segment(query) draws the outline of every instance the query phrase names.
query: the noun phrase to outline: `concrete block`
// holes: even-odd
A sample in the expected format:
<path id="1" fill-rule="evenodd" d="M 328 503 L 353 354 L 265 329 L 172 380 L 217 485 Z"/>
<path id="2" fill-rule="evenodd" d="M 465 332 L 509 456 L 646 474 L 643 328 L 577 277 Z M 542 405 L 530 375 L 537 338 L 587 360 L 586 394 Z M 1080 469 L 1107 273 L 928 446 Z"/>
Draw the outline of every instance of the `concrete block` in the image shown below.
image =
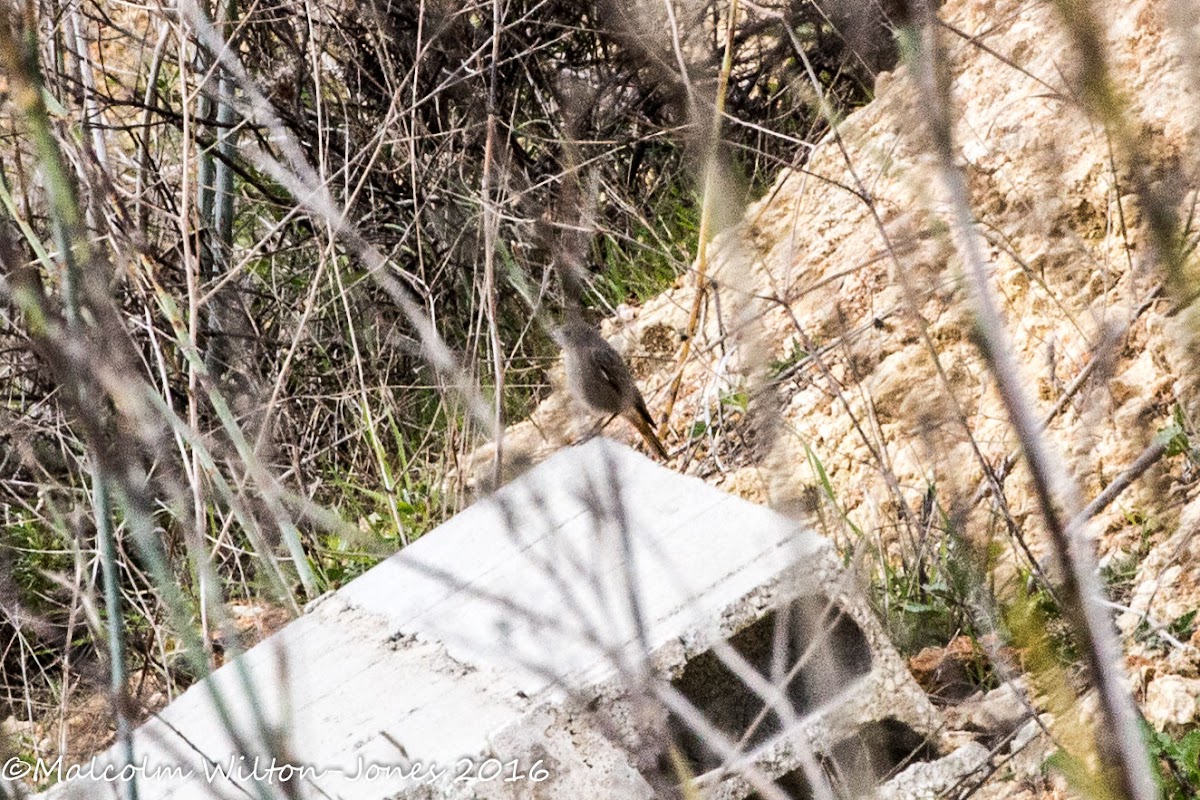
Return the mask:
<path id="1" fill-rule="evenodd" d="M 771 511 L 681 476 L 612 441 L 597 439 L 559 453 L 315 605 L 310 612 L 192 688 L 135 733 L 135 762 L 147 771 L 138 784 L 141 800 L 223 797 L 376 798 L 649 798 L 675 775 L 664 759 L 669 737 L 714 798 L 746 798 L 753 790 L 739 770 L 727 770 L 679 717 L 632 689 L 649 673 L 664 678 L 728 738 L 746 741 L 747 758 L 793 797 L 805 796 L 801 763 L 809 745 L 823 766 L 853 775 L 879 776 L 911 756 L 921 761 L 935 755 L 938 716 L 905 668 L 828 541 Z M 735 676 L 718 650 L 727 645 L 765 679 L 794 673 L 784 691 L 798 721 L 787 725 Z M 80 778 L 51 790 L 53 799 L 119 797 L 120 781 Z M 220 696 L 230 720 L 224 722 L 212 697 Z M 177 766 L 182 774 L 152 776 L 165 766 Z M 111 750 L 96 765 L 122 763 Z"/>

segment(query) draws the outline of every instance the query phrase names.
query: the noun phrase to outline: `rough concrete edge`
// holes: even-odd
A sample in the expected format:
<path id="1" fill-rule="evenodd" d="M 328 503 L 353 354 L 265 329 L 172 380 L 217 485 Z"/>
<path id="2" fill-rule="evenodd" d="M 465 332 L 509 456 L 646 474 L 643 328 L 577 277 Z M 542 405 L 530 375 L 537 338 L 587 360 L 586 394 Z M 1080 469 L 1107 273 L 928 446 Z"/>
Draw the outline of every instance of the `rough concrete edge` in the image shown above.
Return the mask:
<path id="1" fill-rule="evenodd" d="M 841 566 L 830 542 L 810 559 L 780 570 L 773 580 L 732 601 L 714 623 L 694 625 L 683 630 L 680 637 L 651 654 L 651 667 L 671 680 L 680 676 L 688 661 L 711 648 L 717 640 L 726 640 L 758 620 L 769 610 L 801 598 L 816 596 L 831 599 L 861 630 L 873 655 L 871 669 L 807 716 L 802 727 L 817 754 L 826 754 L 866 723 L 894 719 L 908 726 L 944 753 L 943 721 L 894 648 L 850 572 Z M 581 693 L 595 698 L 589 705 L 605 709 L 615 730 L 630 744 L 638 741 L 645 711 L 630 701 L 624 680 L 617 676 L 576 688 Z M 800 767 L 800 754 L 791 738 L 779 737 L 750 754 L 754 765 L 775 778 Z M 553 707 L 559 724 L 572 728 L 593 727 L 592 710 L 569 702 L 547 704 Z M 753 791 L 749 783 L 734 773 L 706 785 L 709 798 L 741 797 Z M 518 727 L 526 723 L 524 718 L 511 724 Z M 497 731 L 497 736 L 508 736 L 508 731 Z"/>

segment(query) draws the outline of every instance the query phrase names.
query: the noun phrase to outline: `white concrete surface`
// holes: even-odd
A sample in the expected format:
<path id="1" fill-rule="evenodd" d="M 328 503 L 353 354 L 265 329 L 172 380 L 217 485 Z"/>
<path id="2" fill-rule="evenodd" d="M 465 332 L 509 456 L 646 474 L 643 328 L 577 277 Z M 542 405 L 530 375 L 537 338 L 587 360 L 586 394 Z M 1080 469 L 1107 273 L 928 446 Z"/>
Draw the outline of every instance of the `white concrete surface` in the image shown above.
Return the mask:
<path id="1" fill-rule="evenodd" d="M 679 669 L 687 658 L 762 615 L 776 596 L 826 589 L 836 568 L 828 542 L 779 515 L 672 472 L 613 442 L 598 439 L 562 451 L 494 495 L 479 502 L 318 604 L 314 609 L 187 692 L 135 733 L 136 762 L 150 771 L 177 764 L 186 776 L 138 780 L 141 800 L 287 797 L 284 771 L 309 770 L 289 785 L 294 797 L 363 800 L 390 797 L 650 798 L 652 790 L 628 759 L 580 710 L 590 697 L 613 698 L 626 671 L 640 669 L 647 649 L 657 669 Z M 922 730 L 932 728 L 934 715 L 855 598 L 839 597 L 882 653 L 858 698 L 886 698 L 890 709 Z M 55 788 L 53 798 L 120 797 L 121 782 L 81 779 Z M 241 737 L 235 744 L 215 710 L 210 687 L 225 699 Z M 410 776 L 415 763 L 449 771 L 449 776 L 428 785 Z M 233 780 L 209 779 L 205 772 L 231 763 L 241 771 Z M 488 781 L 454 781 L 460 771 L 484 778 L 498 768 L 504 774 Z M 264 778 L 274 752 L 279 770 Z M 268 730 L 254 723 L 256 705 Z"/>

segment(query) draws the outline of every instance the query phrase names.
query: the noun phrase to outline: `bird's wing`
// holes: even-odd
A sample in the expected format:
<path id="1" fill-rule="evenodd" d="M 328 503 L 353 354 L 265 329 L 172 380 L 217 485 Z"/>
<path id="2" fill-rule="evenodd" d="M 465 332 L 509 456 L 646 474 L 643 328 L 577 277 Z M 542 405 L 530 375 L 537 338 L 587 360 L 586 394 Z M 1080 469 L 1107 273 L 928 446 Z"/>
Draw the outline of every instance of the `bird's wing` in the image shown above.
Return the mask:
<path id="1" fill-rule="evenodd" d="M 624 395 L 627 388 L 636 387 L 627 366 L 616 351 L 605 343 L 604 347 L 595 347 L 593 362 L 600 376 L 620 394 Z"/>

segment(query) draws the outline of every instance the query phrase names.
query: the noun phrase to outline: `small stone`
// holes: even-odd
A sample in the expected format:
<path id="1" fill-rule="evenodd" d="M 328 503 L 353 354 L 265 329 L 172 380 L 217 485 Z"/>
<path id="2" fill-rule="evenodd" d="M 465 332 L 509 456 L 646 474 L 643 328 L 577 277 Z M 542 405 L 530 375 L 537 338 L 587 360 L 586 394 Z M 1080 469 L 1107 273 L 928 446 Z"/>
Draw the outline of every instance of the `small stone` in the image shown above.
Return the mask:
<path id="1" fill-rule="evenodd" d="M 876 796 L 877 800 L 934 800 L 975 772 L 982 769 L 988 763 L 989 751 L 978 743 L 972 741 L 937 761 L 913 764 L 881 787 Z"/>
<path id="2" fill-rule="evenodd" d="M 1007 683 L 985 694 L 978 694 L 946 712 L 947 725 L 954 729 L 980 732 L 990 735 L 1003 735 L 1013 730 L 1029 713 L 1027 706 L 1022 700 L 1019 688 Z"/>
<path id="3" fill-rule="evenodd" d="M 1200 679 L 1182 677 L 1175 675 L 1163 675 L 1151 682 L 1146 692 L 1145 713 L 1148 720 L 1158 731 L 1163 731 L 1172 726 L 1185 726 L 1197 719 L 1200 714 Z"/>
<path id="4" fill-rule="evenodd" d="M 949 730 L 943 734 L 943 743 L 946 750 L 953 751 L 976 741 L 977 734 L 966 731 Z"/>
<path id="5" fill-rule="evenodd" d="M 18 718 L 14 716 L 9 716 L 0 723 L 0 733 L 7 737 L 11 737 L 23 735 L 29 736 L 33 731 L 34 727 L 30 721 Z"/>
<path id="6" fill-rule="evenodd" d="M 945 648 L 927 647 L 909 660 L 909 668 L 917 682 L 928 694 L 947 700 L 960 700 L 975 692 L 975 684 L 971 677 L 973 668 L 978 667 L 981 655 L 969 637 L 961 636 L 951 641 Z"/>
<path id="7" fill-rule="evenodd" d="M 1018 753 L 1022 750 L 1037 736 L 1042 732 L 1042 727 L 1038 720 L 1034 719 L 1029 719 L 1014 736 L 1010 744 L 1010 752 L 1014 754 Z"/>

